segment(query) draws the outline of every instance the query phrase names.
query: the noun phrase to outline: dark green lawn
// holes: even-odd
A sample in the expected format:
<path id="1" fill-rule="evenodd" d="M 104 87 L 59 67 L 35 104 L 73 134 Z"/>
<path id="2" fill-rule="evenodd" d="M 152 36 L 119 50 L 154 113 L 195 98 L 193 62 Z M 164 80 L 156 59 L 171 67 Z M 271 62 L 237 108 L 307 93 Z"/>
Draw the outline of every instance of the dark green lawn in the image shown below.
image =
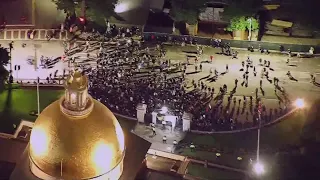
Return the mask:
<path id="1" fill-rule="evenodd" d="M 37 111 L 37 98 L 36 89 L 12 89 L 11 93 L 7 90 L 0 94 L 0 124 L 1 124 L 0 128 L 0 132 L 7 133 L 13 133 L 15 129 L 12 127 L 14 123 L 17 127 L 22 119 L 30 121 L 35 121 L 36 117 L 29 115 L 30 111 Z M 40 108 L 41 110 L 48 106 L 51 103 L 56 100 L 61 96 L 64 91 L 62 90 L 55 90 L 42 89 L 40 92 Z M 119 122 L 124 129 L 131 130 L 137 122 L 121 118 L 118 118 Z"/>
<path id="2" fill-rule="evenodd" d="M 213 168 L 207 167 L 209 168 L 205 168 L 204 165 L 195 163 L 190 163 L 188 166 L 187 170 L 187 174 L 209 180 L 231 180 L 244 179 L 244 175 L 243 174 L 231 171 L 223 170 L 224 169 Z"/>
<path id="3" fill-rule="evenodd" d="M 194 134 L 189 132 L 186 137 L 182 142 L 187 145 L 192 142 L 197 146 L 204 145 L 208 149 L 214 149 L 222 154 L 220 158 L 216 158 L 215 153 L 204 149 L 191 152 L 188 146 L 183 147 L 177 151 L 179 154 L 204 160 L 209 160 L 217 163 L 235 167 L 238 168 L 245 168 L 248 166 L 249 158 L 255 159 L 257 146 L 257 130 L 252 131 L 232 134 L 201 135 Z M 265 127 L 261 129 L 260 148 L 261 155 L 262 157 L 266 149 L 269 153 L 265 156 L 265 161 L 272 161 L 270 155 L 270 151 L 274 151 L 283 150 L 288 147 L 295 146 L 300 144 L 300 137 L 306 118 L 304 112 L 296 112 L 289 117 L 274 125 L 269 127 Z M 244 159 L 238 162 L 237 158 L 239 155 Z"/>
<path id="4" fill-rule="evenodd" d="M 18 126 L 21 120 L 22 119 L 32 121 L 34 121 L 37 117 L 29 115 L 30 111 L 37 111 L 37 94 L 35 89 L 12 89 L 11 91 L 7 90 L 0 94 L 0 124 L 1 124 L 0 128 L 0 132 L 9 133 L 14 133 L 13 123 Z M 51 103 L 56 100 L 62 95 L 63 91 L 61 90 L 54 90 L 40 89 L 40 109 L 43 109 Z"/>

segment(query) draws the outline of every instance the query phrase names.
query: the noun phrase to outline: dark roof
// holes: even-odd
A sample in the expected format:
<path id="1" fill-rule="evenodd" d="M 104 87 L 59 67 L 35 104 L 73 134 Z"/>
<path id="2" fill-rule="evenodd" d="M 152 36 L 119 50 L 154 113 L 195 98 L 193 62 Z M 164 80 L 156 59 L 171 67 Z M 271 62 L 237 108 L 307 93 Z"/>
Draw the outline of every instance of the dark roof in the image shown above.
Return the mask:
<path id="1" fill-rule="evenodd" d="M 153 32 L 168 33 L 172 33 L 173 27 L 173 20 L 166 14 L 162 12 L 150 12 L 149 15 L 147 23 L 144 28 L 144 32 Z"/>
<path id="2" fill-rule="evenodd" d="M 15 167 L 15 163 L 5 162 L 0 161 L 0 179 L 3 180 L 9 179 L 11 174 L 13 171 Z"/>
<path id="3" fill-rule="evenodd" d="M 26 24 L 32 24 L 32 1 L 30 0 L 3 0 L 1 1 L 0 12 L 0 21 L 2 21 L 2 19 L 5 19 L 7 25 Z M 22 18 L 23 16 L 27 19 L 24 21 L 22 21 Z"/>
<path id="4" fill-rule="evenodd" d="M 147 153 L 151 145 L 151 143 L 132 133 L 127 131 L 124 131 L 124 132 L 126 139 L 126 154 L 124 160 L 124 168 L 123 173 L 120 179 L 121 180 L 134 180 L 137 174 L 140 169 L 142 161 L 144 160 Z"/>
<path id="5" fill-rule="evenodd" d="M 163 9 L 164 8 L 171 9 L 171 5 L 170 0 L 165 0 L 164 5 Z"/>
<path id="6" fill-rule="evenodd" d="M 163 27 L 168 27 L 172 28 L 173 24 L 174 21 L 172 20 L 170 16 L 162 12 L 150 12 L 149 15 L 146 26 L 150 26 Z"/>
<path id="7" fill-rule="evenodd" d="M 121 180 L 134 180 L 141 166 L 142 161 L 145 159 L 145 156 L 147 152 L 151 145 L 151 143 L 127 131 L 124 131 L 126 148 L 126 154 L 124 160 L 124 164 L 123 173 L 120 179 Z M 28 149 L 28 145 L 27 147 L 23 153 L 21 158 L 15 169 L 11 175 L 11 180 L 39 180 L 39 178 L 35 177 L 31 172 L 29 169 L 30 168 L 29 164 Z"/>
<path id="8" fill-rule="evenodd" d="M 19 161 L 19 159 L 27 145 L 27 142 L 22 141 L 20 140 L 12 139 L 0 138 L 0 161 L 15 163 L 18 161 Z"/>

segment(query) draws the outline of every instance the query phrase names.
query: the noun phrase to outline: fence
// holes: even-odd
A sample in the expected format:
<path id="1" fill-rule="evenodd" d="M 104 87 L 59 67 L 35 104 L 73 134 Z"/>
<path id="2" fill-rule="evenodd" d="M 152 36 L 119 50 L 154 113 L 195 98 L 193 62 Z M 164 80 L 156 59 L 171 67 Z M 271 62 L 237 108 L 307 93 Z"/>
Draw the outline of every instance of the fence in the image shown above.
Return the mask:
<path id="1" fill-rule="evenodd" d="M 32 30 L 30 29 L 5 29 L 1 31 L 0 32 L 0 40 L 32 40 L 28 38 L 28 31 Z M 47 40 L 46 36 L 52 34 L 52 32 L 55 30 L 53 29 L 31 29 L 35 31 L 35 32 L 33 40 Z M 68 38 L 68 32 L 66 31 L 62 32 L 60 32 L 56 34 L 57 35 L 50 40 L 63 40 L 67 38 Z"/>
<path id="2" fill-rule="evenodd" d="M 281 44 L 285 50 L 289 49 L 293 52 L 308 52 L 311 46 L 315 48 L 315 52 L 320 52 L 320 46 L 307 45 L 299 44 L 294 44 L 278 43 L 258 41 L 234 40 L 229 40 L 223 39 L 221 43 L 229 43 L 231 47 L 240 48 L 247 48 L 252 45 L 256 50 L 260 46 L 265 49 L 271 50 L 278 51 Z M 194 36 L 182 35 L 174 35 L 165 33 L 149 32 L 144 32 L 143 35 L 144 39 L 151 40 L 151 36 L 153 35 L 159 40 L 163 41 L 167 41 L 168 37 L 176 39 L 181 39 L 184 37 L 192 38 L 196 40 L 198 44 L 205 45 L 212 45 L 211 38 Z M 5 29 L 0 32 L 0 40 L 30 40 L 27 34 L 30 29 Z M 34 29 L 36 33 L 35 34 L 33 40 L 47 40 L 46 35 L 50 35 L 54 29 Z M 65 32 L 60 32 L 56 34 L 57 35 L 50 40 L 63 40 L 68 38 L 68 31 L 63 31 Z"/>
<path id="3" fill-rule="evenodd" d="M 315 51 L 316 52 L 320 52 L 320 46 L 309 45 L 297 44 L 275 43 L 271 42 L 256 41 L 236 40 L 230 40 L 222 39 L 222 43 L 229 43 L 231 47 L 240 48 L 249 48 L 247 47 L 252 46 L 256 49 L 258 49 L 260 45 L 262 48 L 270 50 L 279 51 L 279 48 L 281 44 L 283 46 L 285 50 L 289 49 L 293 52 L 309 52 L 310 47 L 314 47 Z M 143 36 L 145 40 L 151 40 L 151 36 L 153 35 L 158 40 L 163 41 L 167 41 L 169 37 L 173 38 L 174 39 L 181 39 L 186 37 L 189 39 L 191 37 L 196 40 L 198 44 L 204 45 L 208 45 L 208 46 L 212 45 L 212 39 L 210 38 L 194 36 L 182 35 L 175 35 L 163 33 L 149 32 L 145 32 L 144 31 Z"/>

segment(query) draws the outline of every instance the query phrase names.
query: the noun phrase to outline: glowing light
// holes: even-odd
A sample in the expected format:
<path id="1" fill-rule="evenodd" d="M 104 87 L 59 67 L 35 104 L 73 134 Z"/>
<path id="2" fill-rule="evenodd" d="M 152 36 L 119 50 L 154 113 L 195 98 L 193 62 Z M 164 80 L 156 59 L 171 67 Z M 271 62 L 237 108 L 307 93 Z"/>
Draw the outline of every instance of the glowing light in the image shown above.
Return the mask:
<path id="1" fill-rule="evenodd" d="M 161 108 L 161 114 L 164 114 L 168 112 L 168 108 L 164 106 Z"/>
<path id="2" fill-rule="evenodd" d="M 297 101 L 294 102 L 294 105 L 297 107 L 295 108 L 302 109 L 305 107 L 305 103 L 303 99 L 299 98 L 295 100 Z"/>
<path id="3" fill-rule="evenodd" d="M 104 141 L 99 141 L 95 146 L 93 151 L 92 152 L 92 157 L 93 165 L 94 165 L 97 172 L 102 172 L 106 169 L 110 169 L 112 164 L 113 157 L 114 155 L 112 149 L 109 144 L 102 142 Z"/>
<path id="4" fill-rule="evenodd" d="M 128 4 L 126 3 L 121 3 L 116 5 L 114 10 L 116 14 L 117 13 L 122 13 L 128 10 L 129 8 L 128 9 Z"/>
<path id="5" fill-rule="evenodd" d="M 48 150 L 49 142 L 49 140 L 46 134 L 45 130 L 40 127 L 37 127 L 33 128 L 30 139 L 30 144 L 31 152 L 36 156 L 42 156 L 46 154 Z"/>
<path id="6" fill-rule="evenodd" d="M 81 23 L 85 22 L 85 19 L 83 17 L 81 17 L 79 18 L 80 22 L 83 22 Z"/>
<path id="7" fill-rule="evenodd" d="M 116 133 L 118 140 L 121 153 L 122 152 L 124 151 L 125 147 L 124 134 L 122 129 L 120 125 L 120 124 L 117 123 L 116 127 L 115 128 Z"/>
<path id="8" fill-rule="evenodd" d="M 70 99 L 71 97 L 71 102 L 75 102 L 76 100 L 76 94 L 75 93 L 71 93 L 70 97 L 71 95 Z"/>
<path id="9" fill-rule="evenodd" d="M 257 162 L 256 165 L 255 163 L 253 168 L 254 172 L 258 175 L 261 175 L 265 173 L 265 170 L 263 164 L 262 164 L 259 162 Z"/>

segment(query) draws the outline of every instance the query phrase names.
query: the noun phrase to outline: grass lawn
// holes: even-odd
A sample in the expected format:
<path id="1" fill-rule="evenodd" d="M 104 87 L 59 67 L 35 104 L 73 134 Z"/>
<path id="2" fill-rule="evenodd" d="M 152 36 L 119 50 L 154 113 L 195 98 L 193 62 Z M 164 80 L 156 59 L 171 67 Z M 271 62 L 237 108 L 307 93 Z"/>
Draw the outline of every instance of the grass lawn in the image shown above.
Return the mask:
<path id="1" fill-rule="evenodd" d="M 30 111 L 37 111 L 37 94 L 35 89 L 12 89 L 11 92 L 7 90 L 0 94 L 0 122 L 1 120 L 0 132 L 9 133 L 14 133 L 13 123 L 18 126 L 21 120 L 22 119 L 32 121 L 36 120 L 36 116 L 29 115 Z M 59 98 L 63 92 L 62 90 L 54 90 L 40 89 L 40 109 L 43 109 L 51 103 Z"/>
<path id="2" fill-rule="evenodd" d="M 186 146 L 178 151 L 180 154 L 205 160 L 210 160 L 218 163 L 240 168 L 243 168 L 247 164 L 250 157 L 255 157 L 256 150 L 257 146 L 257 130 L 252 131 L 232 134 L 201 135 L 190 133 L 188 133 L 185 139 L 180 143 L 184 143 L 188 144 L 192 142 L 196 145 L 203 145 L 209 148 L 214 148 L 221 153 L 221 157 L 218 159 L 216 158 L 215 153 L 203 150 L 204 151 L 196 150 L 195 152 L 191 152 L 188 146 Z M 292 145 L 300 145 L 300 135 L 302 131 L 306 118 L 304 112 L 296 112 L 287 118 L 276 124 L 272 126 L 261 128 L 260 145 L 260 149 L 261 155 L 267 149 L 276 151 Z M 238 161 L 236 156 L 241 156 L 243 159 L 243 161 Z"/>
<path id="3" fill-rule="evenodd" d="M 207 167 L 209 168 L 205 168 L 204 165 L 195 163 L 190 163 L 187 168 L 187 174 L 205 179 L 212 180 L 235 180 L 239 179 L 239 180 L 244 178 L 244 176 L 243 174 L 231 171 L 223 170 L 224 169 L 213 168 Z"/>
<path id="4" fill-rule="evenodd" d="M 37 111 L 37 96 L 36 89 L 13 89 L 10 94 L 8 90 L 0 94 L 0 122 L 1 120 L 0 132 L 7 133 L 13 133 L 15 129 L 13 128 L 13 124 L 18 126 L 21 120 L 22 119 L 31 121 L 35 121 L 36 117 L 29 115 L 30 111 Z M 65 90 L 55 90 L 41 89 L 40 92 L 40 109 L 42 110 L 46 107 L 51 103 L 59 98 Z M 137 122 L 117 117 L 121 126 L 125 129 L 131 130 Z"/>

